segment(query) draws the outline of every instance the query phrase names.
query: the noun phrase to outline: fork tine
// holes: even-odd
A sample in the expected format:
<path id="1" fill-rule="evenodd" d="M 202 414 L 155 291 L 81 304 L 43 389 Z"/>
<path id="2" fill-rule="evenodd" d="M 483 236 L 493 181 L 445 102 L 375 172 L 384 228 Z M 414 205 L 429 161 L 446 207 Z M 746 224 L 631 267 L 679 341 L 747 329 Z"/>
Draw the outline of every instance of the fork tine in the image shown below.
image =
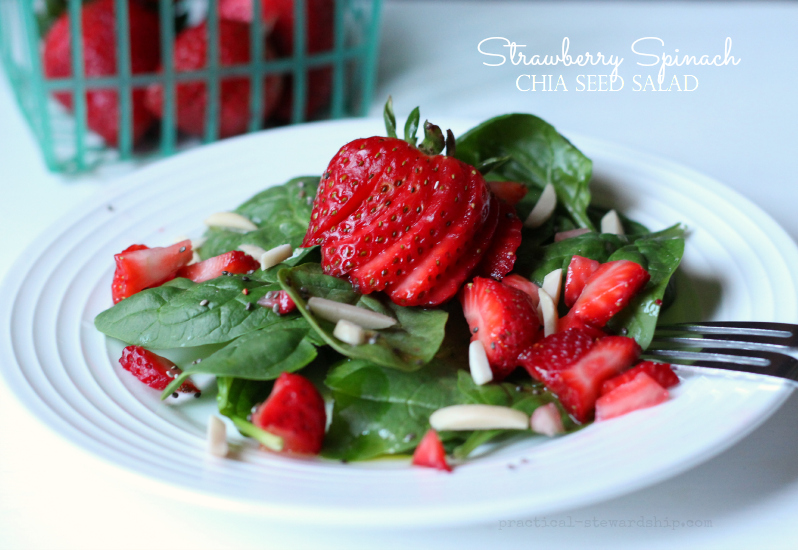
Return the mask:
<path id="1" fill-rule="evenodd" d="M 798 348 L 798 333 L 796 333 L 796 326 L 782 323 L 709 322 L 708 322 L 706 323 L 688 323 L 658 327 L 654 339 L 659 343 L 666 343 L 704 346 L 713 345 L 720 347 L 737 347 L 745 349 L 767 349 L 775 351 L 784 351 Z"/>
<path id="2" fill-rule="evenodd" d="M 647 350 L 644 355 L 679 363 L 685 363 L 689 366 L 703 367 L 774 376 L 798 382 L 798 360 L 790 356 L 770 351 L 720 348 L 707 348 L 700 351 L 668 349 L 658 350 Z"/>

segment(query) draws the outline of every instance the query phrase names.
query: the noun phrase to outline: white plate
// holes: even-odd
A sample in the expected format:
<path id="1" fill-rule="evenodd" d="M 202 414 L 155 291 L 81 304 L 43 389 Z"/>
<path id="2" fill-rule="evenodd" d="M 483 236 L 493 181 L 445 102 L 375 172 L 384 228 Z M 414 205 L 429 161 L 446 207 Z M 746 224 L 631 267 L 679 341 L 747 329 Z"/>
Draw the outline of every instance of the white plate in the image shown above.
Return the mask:
<path id="1" fill-rule="evenodd" d="M 389 460 L 362 465 L 288 459 L 263 452 L 245 443 L 235 459 L 215 460 L 205 455 L 204 425 L 215 404 L 211 396 L 178 407 L 161 404 L 156 393 L 135 381 L 117 365 L 120 347 L 93 329 L 93 317 L 111 304 L 112 255 L 133 243 L 166 245 L 179 235 L 199 236 L 207 214 L 232 208 L 262 188 L 301 174 L 319 174 L 342 142 L 383 132 L 380 121 L 356 120 L 280 129 L 200 148 L 143 169 L 54 225 L 21 257 L 2 286 L 0 306 L 0 369 L 18 398 L 54 432 L 115 465 L 139 483 L 193 500 L 255 513 L 276 521 L 368 527 L 466 524 L 548 513 L 613 497 L 672 476 L 727 448 L 767 418 L 790 392 L 782 383 L 722 376 L 689 376 L 666 404 L 552 440 L 530 440 L 460 466 L 450 475 Z M 589 139 L 574 140 L 595 161 L 596 195 L 657 230 L 681 220 L 691 228 L 683 267 L 698 294 L 699 315 L 705 319 L 797 322 L 798 250 L 789 237 L 761 210 L 715 181 L 667 162 Z M 461 132 L 472 125 L 464 121 L 445 121 L 445 126 Z"/>

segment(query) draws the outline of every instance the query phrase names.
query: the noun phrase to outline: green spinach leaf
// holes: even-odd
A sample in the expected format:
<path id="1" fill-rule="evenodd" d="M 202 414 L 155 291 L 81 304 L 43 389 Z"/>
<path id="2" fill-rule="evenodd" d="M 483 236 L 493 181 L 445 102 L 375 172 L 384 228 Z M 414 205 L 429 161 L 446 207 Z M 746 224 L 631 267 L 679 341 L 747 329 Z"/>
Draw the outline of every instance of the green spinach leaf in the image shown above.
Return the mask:
<path id="1" fill-rule="evenodd" d="M 267 382 L 247 380 L 229 377 L 218 377 L 217 382 L 218 387 L 217 402 L 220 413 L 230 418 L 242 434 L 255 439 L 265 446 L 275 451 L 280 451 L 283 446 L 282 438 L 255 426 L 248 419 L 254 406 L 264 401 L 268 396 L 271 390 L 272 384 Z"/>

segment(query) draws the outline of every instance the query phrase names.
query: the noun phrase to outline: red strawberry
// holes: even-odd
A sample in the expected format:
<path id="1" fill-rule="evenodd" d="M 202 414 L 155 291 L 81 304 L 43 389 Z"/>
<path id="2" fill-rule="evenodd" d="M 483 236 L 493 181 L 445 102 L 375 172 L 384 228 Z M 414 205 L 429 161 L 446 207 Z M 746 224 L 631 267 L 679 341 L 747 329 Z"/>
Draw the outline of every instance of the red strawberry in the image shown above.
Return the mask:
<path id="1" fill-rule="evenodd" d="M 117 72 L 116 47 L 117 42 L 114 0 L 98 0 L 83 5 L 81 13 L 84 69 L 87 77 L 115 76 Z M 154 72 L 160 60 L 160 29 L 157 15 L 132 1 L 128 7 L 131 73 L 138 74 Z M 111 146 L 116 146 L 119 141 L 119 102 L 118 91 L 111 89 L 92 89 L 86 93 L 87 125 Z M 70 23 L 68 14 L 63 14 L 51 28 L 44 39 L 43 58 L 44 73 L 47 78 L 67 78 L 72 76 Z M 145 105 L 145 90 L 135 88 L 132 92 L 132 141 L 136 144 L 156 121 Z M 56 92 L 54 97 L 70 111 L 73 107 L 73 96 L 67 92 Z"/>
<path id="2" fill-rule="evenodd" d="M 539 293 L 540 287 L 531 281 L 517 274 L 511 274 L 502 279 L 502 283 L 522 291 L 528 295 L 532 301 L 533 307 L 537 309 L 539 302 Z"/>
<path id="3" fill-rule="evenodd" d="M 501 281 L 512 269 L 516 259 L 516 251 L 520 245 L 522 237 L 521 233 L 522 223 L 515 213 L 514 207 L 503 201 L 498 201 L 499 207 L 499 213 L 498 224 L 492 240 L 484 257 L 477 268 L 477 272 L 480 276 L 491 277 Z"/>
<path id="4" fill-rule="evenodd" d="M 602 338 L 607 335 L 603 330 L 587 324 L 572 313 L 568 314 L 558 320 L 557 332 L 562 332 L 574 329 L 578 329 L 587 332 L 595 339 Z"/>
<path id="5" fill-rule="evenodd" d="M 178 272 L 177 276 L 189 279 L 196 283 L 200 283 L 209 280 L 222 276 L 226 272 L 230 274 L 246 274 L 252 272 L 260 267 L 260 263 L 250 256 L 241 251 L 231 251 L 221 255 L 181 268 Z"/>
<path id="6" fill-rule="evenodd" d="M 542 380 L 546 372 L 562 370 L 568 367 L 574 363 L 592 348 L 596 340 L 590 332 L 577 329 L 574 329 L 551 334 L 523 352 L 519 357 L 519 362 L 529 373 L 535 379 Z"/>
<path id="7" fill-rule="evenodd" d="M 479 339 L 484 347 L 495 379 L 502 380 L 519 365 L 519 355 L 533 345 L 539 334 L 539 319 L 528 295 L 521 291 L 491 279 L 476 277 L 473 282 L 463 287 L 461 298 L 464 314 L 472 334 L 472 341 Z"/>
<path id="8" fill-rule="evenodd" d="M 283 438 L 283 452 L 303 454 L 318 454 L 321 449 L 325 431 L 326 417 L 324 400 L 313 384 L 302 376 L 290 373 L 283 373 L 277 378 L 269 398 L 258 407 L 252 416 L 252 423 L 258 427 Z"/>
<path id="9" fill-rule="evenodd" d="M 652 407 L 668 400 L 669 396 L 668 390 L 664 388 L 645 372 L 639 371 L 634 378 L 604 394 L 596 402 L 596 421 L 606 420 L 623 415 L 636 410 Z"/>
<path id="10" fill-rule="evenodd" d="M 508 204 L 514 206 L 522 200 L 528 192 L 528 188 L 524 184 L 511 181 L 489 181 L 488 186 L 493 194 Z"/>
<path id="11" fill-rule="evenodd" d="M 613 316 L 624 308 L 629 302 L 645 285 L 650 280 L 650 275 L 643 267 L 636 263 L 628 260 L 618 260 L 602 264 L 588 280 L 581 294 L 574 304 L 570 313 L 586 323 L 598 327 L 603 327 L 609 320 Z"/>
<path id="12" fill-rule="evenodd" d="M 568 412 L 579 422 L 585 422 L 590 419 L 603 382 L 625 370 L 638 359 L 641 349 L 633 339 L 621 336 L 609 336 L 599 340 L 586 352 L 568 366 L 545 370 L 535 369 L 544 384 L 557 395 Z"/>
<path id="13" fill-rule="evenodd" d="M 635 378 L 638 373 L 644 372 L 652 378 L 660 385 L 666 389 L 679 384 L 679 378 L 673 371 L 669 364 L 650 361 L 643 361 L 631 369 L 623 373 L 604 382 L 601 388 L 601 395 L 605 395 L 619 386 L 628 382 Z"/>
<path id="14" fill-rule="evenodd" d="M 187 265 L 191 260 L 193 255 L 191 241 L 186 240 L 169 247 L 163 247 L 149 248 L 143 245 L 133 245 L 114 257 L 116 265 L 112 287 L 113 302 L 116 303 L 144 289 L 159 286 L 175 278 L 179 269 Z"/>
<path id="15" fill-rule="evenodd" d="M 264 307 L 273 309 L 276 307 L 275 312 L 282 316 L 295 310 L 297 306 L 288 293 L 284 291 L 268 291 L 264 297 L 258 300 L 258 304 Z"/>
<path id="16" fill-rule="evenodd" d="M 451 157 L 427 154 L 406 142 L 395 138 L 372 137 L 353 141 L 341 148 L 330 163 L 318 191 L 311 218 L 311 224 L 302 246 L 321 245 L 323 269 L 329 275 L 348 278 L 359 292 L 385 290 L 394 302 L 403 305 L 436 305 L 452 297 L 485 253 L 498 219 L 498 211 L 492 215 L 491 198 L 481 174 L 474 168 Z"/>
<path id="17" fill-rule="evenodd" d="M 251 113 L 250 106 L 250 79 L 245 76 L 222 78 L 219 92 L 218 119 L 218 130 L 220 139 L 247 132 Z M 177 125 L 180 130 L 194 136 L 204 136 L 208 95 L 207 87 L 204 82 L 186 82 L 176 86 Z M 207 62 L 208 30 L 205 22 L 198 26 L 186 29 L 179 34 L 174 43 L 174 65 L 176 71 L 181 72 L 204 69 Z M 250 39 L 249 26 L 241 23 L 221 20 L 219 24 L 219 64 L 224 67 L 250 63 Z M 282 88 L 282 81 L 279 75 L 265 76 L 263 91 L 264 95 L 260 117 L 267 117 L 274 111 Z M 149 86 L 147 93 L 147 107 L 160 118 L 163 114 L 164 102 L 162 85 Z M 267 58 L 272 55 L 267 50 Z"/>
<path id="18" fill-rule="evenodd" d="M 564 302 L 567 307 L 572 307 L 582 293 L 586 283 L 593 273 L 602 265 L 597 261 L 577 255 L 573 255 L 567 270 L 564 294 Z"/>
<path id="19" fill-rule="evenodd" d="M 126 346 L 119 361 L 122 367 L 133 374 L 136 378 L 150 387 L 159 390 L 164 390 L 182 371 L 173 362 L 166 358 L 158 355 L 139 346 Z M 199 394 L 200 390 L 196 387 L 190 379 L 186 379 L 176 391 L 180 393 L 192 393 Z"/>
<path id="20" fill-rule="evenodd" d="M 452 468 L 448 465 L 444 448 L 435 430 L 431 428 L 424 436 L 414 452 L 412 460 L 413 465 L 433 468 L 446 471 L 451 472 Z"/>

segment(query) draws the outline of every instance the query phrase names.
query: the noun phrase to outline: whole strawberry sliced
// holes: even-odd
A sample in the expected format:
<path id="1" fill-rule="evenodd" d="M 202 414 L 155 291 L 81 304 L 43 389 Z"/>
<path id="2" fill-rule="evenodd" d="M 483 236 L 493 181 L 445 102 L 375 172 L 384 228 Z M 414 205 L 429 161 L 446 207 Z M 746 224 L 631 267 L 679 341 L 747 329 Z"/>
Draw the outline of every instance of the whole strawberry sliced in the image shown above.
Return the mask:
<path id="1" fill-rule="evenodd" d="M 514 208 L 506 202 L 498 201 L 499 206 L 498 219 L 498 224 L 492 240 L 485 255 L 477 268 L 477 272 L 480 276 L 491 277 L 501 281 L 512 269 L 516 259 L 516 251 L 521 243 L 522 237 L 521 233 L 522 223 L 516 214 Z"/>
<path id="2" fill-rule="evenodd" d="M 124 369 L 130 372 L 139 380 L 150 387 L 159 390 L 164 390 L 182 371 L 173 362 L 166 358 L 158 355 L 139 346 L 127 346 L 123 351 L 119 362 Z M 180 393 L 199 393 L 200 391 L 190 379 L 186 379 L 176 391 Z"/>
<path id="3" fill-rule="evenodd" d="M 420 148 L 394 137 L 358 139 L 343 146 L 331 161 L 322 179 L 303 246 L 321 245 L 322 265 L 326 274 L 348 278 L 360 293 L 385 290 L 394 302 L 403 305 L 437 305 L 453 297 L 485 254 L 498 222 L 498 211 L 481 175 L 476 169 L 452 157 L 439 155 L 443 147 L 443 139 L 439 128 L 427 123 L 425 129 L 427 138 Z"/>
<path id="4" fill-rule="evenodd" d="M 636 263 L 628 260 L 618 260 L 602 264 L 588 279 L 579 297 L 574 304 L 569 314 L 575 316 L 586 323 L 598 327 L 603 327 L 611 318 L 625 307 L 629 302 L 646 284 L 650 280 L 650 275 L 643 267 Z"/>
<path id="5" fill-rule="evenodd" d="M 564 302 L 567 307 L 572 307 L 581 294 L 588 280 L 601 265 L 598 261 L 576 255 L 571 258 L 567 271 L 564 294 Z"/>
<path id="6" fill-rule="evenodd" d="M 251 112 L 251 81 L 247 76 L 230 76 L 221 80 L 219 92 L 218 119 L 218 135 L 222 138 L 244 133 L 248 129 Z M 176 86 L 177 127 L 187 134 L 203 137 L 205 133 L 206 111 L 208 107 L 208 90 L 205 82 L 185 82 Z M 198 26 L 186 29 L 177 36 L 174 46 L 174 67 L 177 72 L 183 72 L 204 69 L 207 63 L 208 37 L 207 23 L 203 23 Z M 219 23 L 219 60 L 222 67 L 241 65 L 249 63 L 251 58 L 249 25 L 221 19 Z M 260 117 L 265 118 L 275 110 L 282 88 L 281 76 L 272 74 L 265 77 Z M 164 107 L 163 88 L 157 84 L 149 87 L 147 91 L 147 107 L 159 117 L 163 116 Z M 267 58 L 272 55 L 267 49 Z"/>
<path id="7" fill-rule="evenodd" d="M 252 416 L 252 423 L 258 427 L 283 438 L 283 452 L 302 454 L 318 454 L 321 449 L 325 431 L 326 417 L 324 400 L 313 384 L 307 379 L 300 375 L 289 373 L 283 373 L 277 378 L 269 398 L 257 408 Z"/>
<path id="8" fill-rule="evenodd" d="M 424 436 L 413 454 L 412 463 L 413 465 L 433 468 L 449 472 L 453 471 L 446 461 L 446 454 L 443 446 L 435 430 L 431 429 Z"/>
<path id="9" fill-rule="evenodd" d="M 168 247 L 149 248 L 143 245 L 134 245 L 114 256 L 116 267 L 112 284 L 112 296 L 115 303 L 147 288 L 156 287 L 176 277 L 178 270 L 187 265 L 191 260 L 193 255 L 191 241 L 187 240 Z"/>
<path id="10" fill-rule="evenodd" d="M 268 291 L 258 302 L 259 305 L 272 309 L 280 315 L 285 315 L 297 309 L 296 304 L 287 292 L 280 290 L 282 291 Z"/>
<path id="11" fill-rule="evenodd" d="M 539 321 L 536 312 L 528 295 L 517 289 L 505 285 L 492 279 L 477 277 L 472 282 L 464 286 L 460 297 L 464 314 L 472 334 L 472 341 L 477 340 L 481 341 L 485 350 L 495 379 L 501 380 L 513 371 L 519 364 L 519 355 L 533 346 L 539 335 Z"/>
<path id="12" fill-rule="evenodd" d="M 645 372 L 639 371 L 634 378 L 618 386 L 608 393 L 604 394 L 597 400 L 595 416 L 597 421 L 606 420 L 620 416 L 636 410 L 652 407 L 668 400 L 669 396 L 668 390 L 664 388 Z"/>
<path id="13" fill-rule="evenodd" d="M 260 263 L 250 256 L 241 251 L 231 251 L 182 268 L 178 271 L 177 276 L 189 279 L 196 283 L 200 283 L 209 280 L 222 276 L 226 272 L 230 274 L 248 274 L 260 267 Z"/>
<path id="14" fill-rule="evenodd" d="M 628 382 L 635 378 L 640 372 L 644 372 L 664 388 L 669 388 L 679 383 L 679 378 L 673 371 L 669 364 L 650 361 L 643 361 L 631 369 L 623 373 L 604 382 L 601 388 L 601 395 L 605 395 L 619 386 Z"/>
<path id="15" fill-rule="evenodd" d="M 81 12 L 84 72 L 87 77 L 115 76 L 117 72 L 117 41 L 114 0 L 98 0 L 83 4 Z M 160 60 L 160 28 L 157 14 L 131 1 L 128 8 L 130 47 L 130 65 L 132 74 L 155 72 Z M 118 92 L 113 89 L 92 89 L 86 93 L 87 126 L 101 136 L 109 146 L 116 146 L 119 142 L 120 118 Z M 70 23 L 68 14 L 64 14 L 53 25 L 44 39 L 43 56 L 44 73 L 47 78 L 67 78 L 72 76 Z M 132 142 L 137 143 L 156 121 L 145 105 L 145 90 L 134 89 L 131 96 L 132 114 Z M 70 111 L 73 107 L 73 96 L 67 92 L 55 92 L 54 97 Z"/>
<path id="16" fill-rule="evenodd" d="M 520 202 L 526 195 L 528 191 L 527 186 L 521 183 L 512 181 L 489 181 L 488 186 L 492 193 L 503 201 L 512 206 L 514 206 Z"/>
<path id="17" fill-rule="evenodd" d="M 543 380 L 545 373 L 562 370 L 570 366 L 591 349 L 596 342 L 596 338 L 588 331 L 577 329 L 572 329 L 548 335 L 533 346 L 524 351 L 519 357 L 519 362 L 529 373 L 534 379 Z"/>

